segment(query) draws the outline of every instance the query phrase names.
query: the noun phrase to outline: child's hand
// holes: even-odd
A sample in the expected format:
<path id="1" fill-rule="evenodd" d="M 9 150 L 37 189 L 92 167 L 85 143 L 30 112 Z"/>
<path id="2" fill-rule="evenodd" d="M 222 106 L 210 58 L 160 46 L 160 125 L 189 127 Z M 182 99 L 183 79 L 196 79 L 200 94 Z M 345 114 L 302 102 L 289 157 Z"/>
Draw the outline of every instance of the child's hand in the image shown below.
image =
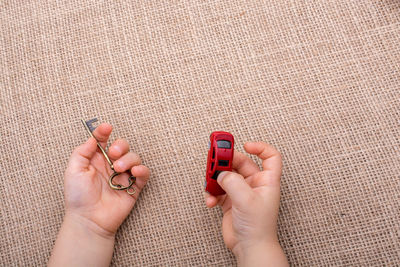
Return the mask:
<path id="1" fill-rule="evenodd" d="M 149 177 L 149 169 L 141 164 L 141 159 L 137 154 L 130 152 L 127 141 L 118 139 L 109 147 L 108 156 L 113 162 L 114 170 L 121 173 L 131 169 L 131 174 L 137 178 L 134 186 L 136 193 L 131 196 L 125 190 L 118 191 L 111 189 L 108 183 L 109 178 L 112 172 L 110 167 L 105 158 L 98 148 L 95 138 L 89 138 L 87 142 L 76 148 L 71 155 L 68 166 L 65 173 L 64 186 L 66 210 L 65 216 L 49 261 L 49 266 L 109 266 L 112 256 L 116 231 L 132 209 L 141 190 L 145 185 Z M 108 124 L 100 124 L 93 133 L 104 148 L 113 128 Z M 124 185 L 128 184 L 128 174 L 124 173 L 115 178 L 116 182 Z"/>
<path id="2" fill-rule="evenodd" d="M 141 164 L 141 159 L 137 154 L 129 151 L 129 145 L 126 140 L 118 139 L 110 146 L 108 153 L 109 158 L 113 161 L 113 165 L 116 172 L 124 172 L 131 169 L 131 174 L 137 178 L 134 186 L 136 193 L 131 196 L 124 190 L 118 191 L 110 188 L 108 182 L 110 176 L 112 172 L 104 156 L 98 148 L 94 138 L 89 138 L 87 142 L 77 147 L 73 152 L 70 158 L 68 166 L 65 173 L 65 189 L 66 216 L 78 216 L 92 222 L 107 234 L 113 235 L 132 209 L 141 190 L 145 185 L 149 177 L 149 169 Z M 111 125 L 103 123 L 96 128 L 93 134 L 99 141 L 104 148 L 111 133 L 112 129 Z M 124 185 L 128 184 L 128 174 L 122 174 L 114 179 Z"/>
<path id="3" fill-rule="evenodd" d="M 219 176 L 217 180 L 219 184 L 225 191 L 226 195 L 215 197 L 206 193 L 206 205 L 211 208 L 219 204 L 222 208 L 224 214 L 222 226 L 223 237 L 227 247 L 231 249 L 238 259 L 239 265 L 246 266 L 278 266 L 287 265 L 287 261 L 279 244 L 277 236 L 277 223 L 279 207 L 280 193 L 280 180 L 282 165 L 281 155 L 274 147 L 262 142 L 249 142 L 245 144 L 244 148 L 248 153 L 256 155 L 262 160 L 263 172 L 250 158 L 239 152 L 235 151 L 233 161 L 233 172 L 222 172 Z"/>

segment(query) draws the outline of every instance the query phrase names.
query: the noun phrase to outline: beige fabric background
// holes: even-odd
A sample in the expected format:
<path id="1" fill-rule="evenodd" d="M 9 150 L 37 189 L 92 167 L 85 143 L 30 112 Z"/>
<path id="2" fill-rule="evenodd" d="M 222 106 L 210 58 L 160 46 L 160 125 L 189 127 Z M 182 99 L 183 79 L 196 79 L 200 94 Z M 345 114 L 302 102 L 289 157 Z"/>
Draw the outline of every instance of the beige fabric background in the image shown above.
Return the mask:
<path id="1" fill-rule="evenodd" d="M 232 266 L 236 260 L 225 247 L 220 232 L 221 214 L 219 210 L 207 210 L 203 202 L 203 188 L 208 136 L 213 130 L 226 130 L 235 134 L 238 151 L 246 140 L 263 140 L 275 145 L 284 155 L 279 237 L 292 266 L 396 266 L 400 260 L 400 184 L 400 112 L 400 2 L 396 0 L 367 1 L 242 1 L 0 1 L 0 19 L 1 159 L 0 163 L 1 193 L 1 265 L 10 266 L 46 265 L 63 217 L 63 173 L 71 150 L 88 138 L 78 119 L 96 117 L 115 126 L 112 138 L 125 137 L 152 172 L 151 181 L 118 233 L 112 265 L 120 266 Z"/>

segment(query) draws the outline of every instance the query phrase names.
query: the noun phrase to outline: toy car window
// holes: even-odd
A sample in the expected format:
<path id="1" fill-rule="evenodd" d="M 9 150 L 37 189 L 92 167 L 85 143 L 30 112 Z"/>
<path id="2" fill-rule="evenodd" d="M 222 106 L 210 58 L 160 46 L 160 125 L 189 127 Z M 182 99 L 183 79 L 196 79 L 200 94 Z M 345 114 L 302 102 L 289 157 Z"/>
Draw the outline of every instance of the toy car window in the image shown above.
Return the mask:
<path id="1" fill-rule="evenodd" d="M 218 142 L 217 140 L 217 144 L 218 148 L 223 148 L 230 149 L 231 147 L 231 142 L 226 140 L 219 140 Z"/>
<path id="2" fill-rule="evenodd" d="M 218 160 L 218 165 L 221 166 L 229 166 L 229 161 L 227 160 Z"/>

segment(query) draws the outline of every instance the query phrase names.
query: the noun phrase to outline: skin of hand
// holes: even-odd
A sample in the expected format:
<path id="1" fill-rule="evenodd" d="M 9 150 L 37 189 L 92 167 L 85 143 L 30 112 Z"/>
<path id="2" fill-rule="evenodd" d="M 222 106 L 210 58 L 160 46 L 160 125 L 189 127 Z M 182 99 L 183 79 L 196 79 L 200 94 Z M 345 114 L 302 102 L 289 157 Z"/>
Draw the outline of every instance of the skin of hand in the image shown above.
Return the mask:
<path id="1" fill-rule="evenodd" d="M 217 181 L 221 187 L 225 190 L 226 194 L 221 196 L 216 197 L 206 193 L 206 205 L 210 208 L 220 205 L 223 211 L 222 232 L 225 244 L 234 253 L 237 258 L 239 266 L 289 266 L 287 260 L 279 243 L 277 235 L 277 222 L 279 209 L 280 195 L 280 181 L 282 166 L 282 161 L 281 154 L 273 147 L 263 142 L 247 142 L 244 146 L 244 150 L 250 154 L 257 155 L 262 161 L 262 171 L 254 161 L 242 153 L 235 151 L 233 161 L 233 172 L 223 172 L 218 176 Z"/>
<path id="2" fill-rule="evenodd" d="M 129 151 L 129 145 L 126 140 L 118 139 L 110 146 L 107 154 L 112 161 L 115 171 L 120 172 L 130 171 L 137 178 L 134 186 L 136 193 L 131 196 L 124 190 L 114 190 L 109 187 L 108 181 L 112 171 L 104 156 L 98 148 L 96 140 L 92 136 L 83 144 L 77 147 L 72 153 L 64 176 L 65 216 L 49 262 L 49 266 L 78 266 L 82 265 L 108 266 L 111 260 L 113 250 L 115 233 L 132 209 L 140 192 L 146 184 L 150 174 L 149 169 L 141 164 L 141 160 L 138 154 Z M 104 149 L 112 130 L 111 125 L 104 123 L 96 128 L 93 133 Z M 128 174 L 124 173 L 114 179 L 114 183 L 128 184 Z"/>

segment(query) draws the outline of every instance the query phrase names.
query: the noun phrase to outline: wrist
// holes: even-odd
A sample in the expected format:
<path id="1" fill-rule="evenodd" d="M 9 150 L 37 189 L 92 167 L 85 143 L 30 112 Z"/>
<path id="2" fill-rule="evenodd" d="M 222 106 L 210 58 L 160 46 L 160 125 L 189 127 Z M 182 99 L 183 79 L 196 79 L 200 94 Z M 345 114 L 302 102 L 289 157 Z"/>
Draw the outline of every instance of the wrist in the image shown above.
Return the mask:
<path id="1" fill-rule="evenodd" d="M 84 235 L 89 238 L 96 238 L 100 240 L 106 241 L 110 241 L 114 242 L 115 237 L 115 233 L 108 231 L 104 229 L 94 222 L 87 218 L 83 216 L 76 213 L 67 211 L 64 217 L 63 227 L 67 226 L 72 231 L 80 232 L 79 233 Z"/>
<path id="2" fill-rule="evenodd" d="M 288 266 L 287 260 L 279 243 L 277 239 L 276 241 L 259 241 L 242 245 L 238 245 L 232 250 L 237 259 L 238 265 L 239 266 L 253 267 L 258 266 Z"/>
<path id="3" fill-rule="evenodd" d="M 109 233 L 88 219 L 77 214 L 67 212 L 65 216 L 52 253 L 48 266 L 109 266 L 112 258 L 115 237 L 114 234 Z"/>

